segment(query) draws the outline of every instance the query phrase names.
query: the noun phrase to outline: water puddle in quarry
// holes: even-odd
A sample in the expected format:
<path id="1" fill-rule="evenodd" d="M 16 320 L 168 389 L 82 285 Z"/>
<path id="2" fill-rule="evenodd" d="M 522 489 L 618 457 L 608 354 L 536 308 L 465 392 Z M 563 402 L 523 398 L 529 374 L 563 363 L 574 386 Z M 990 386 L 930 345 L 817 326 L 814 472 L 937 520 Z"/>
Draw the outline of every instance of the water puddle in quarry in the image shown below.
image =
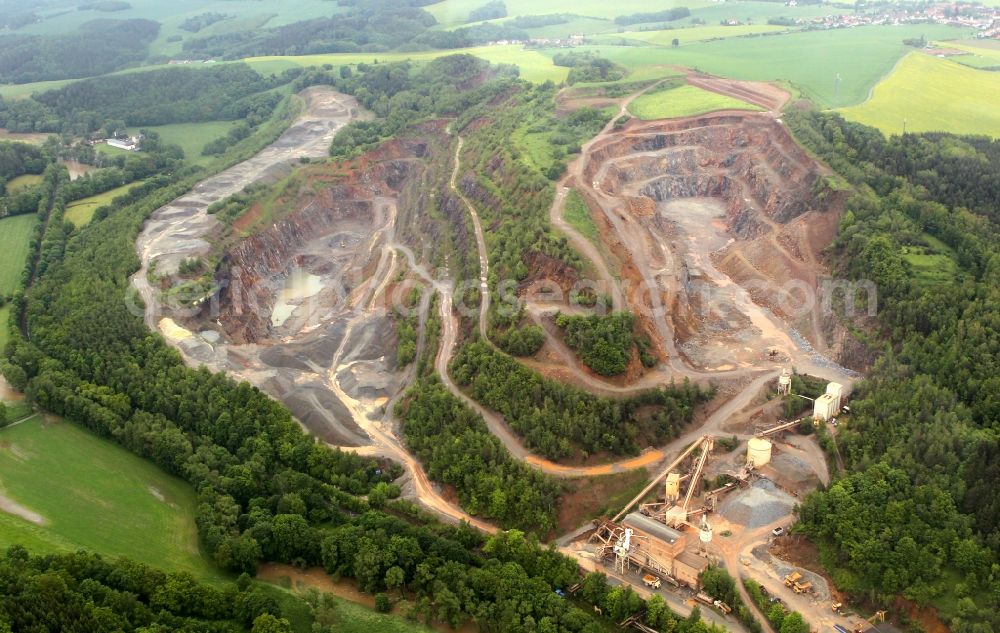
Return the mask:
<path id="1" fill-rule="evenodd" d="M 324 288 L 323 277 L 312 274 L 301 268 L 293 268 L 284 285 L 279 291 L 272 311 L 271 322 L 273 326 L 282 326 L 287 320 L 300 306 L 303 301 L 312 298 Z"/>
<path id="2" fill-rule="evenodd" d="M 749 292 L 716 267 L 712 256 L 736 241 L 726 229 L 724 202 L 715 198 L 699 198 L 691 197 L 657 203 L 657 219 L 649 229 L 662 250 L 670 253 L 672 262 L 681 261 L 680 288 L 686 296 L 689 318 L 698 321 L 698 327 L 679 347 L 690 360 L 705 369 L 724 371 L 739 367 L 752 367 L 768 349 L 776 349 L 789 356 L 794 353 L 797 347 L 775 316 L 767 309 L 754 302 Z"/>

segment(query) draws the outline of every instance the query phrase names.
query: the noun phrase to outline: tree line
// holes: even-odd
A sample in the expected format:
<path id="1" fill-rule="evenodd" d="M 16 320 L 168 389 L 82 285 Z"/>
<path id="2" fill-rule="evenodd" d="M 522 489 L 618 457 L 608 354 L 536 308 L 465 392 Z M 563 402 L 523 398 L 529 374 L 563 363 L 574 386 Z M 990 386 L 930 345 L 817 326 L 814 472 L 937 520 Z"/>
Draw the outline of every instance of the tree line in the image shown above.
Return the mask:
<path id="1" fill-rule="evenodd" d="M 22 546 L 15 545 L 8 548 L 0 560 L 0 631 L 64 631 L 77 630 L 98 633 L 153 631 L 203 631 L 217 633 L 291 633 L 292 629 L 274 598 L 245 578 L 221 590 L 197 581 L 188 573 L 166 573 L 126 559 L 110 561 L 95 554 L 83 552 L 32 557 Z"/>

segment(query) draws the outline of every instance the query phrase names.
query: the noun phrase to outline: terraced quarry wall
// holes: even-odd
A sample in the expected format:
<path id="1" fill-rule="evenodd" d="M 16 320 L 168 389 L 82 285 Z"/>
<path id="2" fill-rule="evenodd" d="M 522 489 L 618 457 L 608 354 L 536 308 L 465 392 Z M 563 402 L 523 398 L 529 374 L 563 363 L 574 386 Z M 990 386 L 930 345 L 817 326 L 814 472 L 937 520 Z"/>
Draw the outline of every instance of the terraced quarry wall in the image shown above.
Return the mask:
<path id="1" fill-rule="evenodd" d="M 593 145 L 581 175 L 591 202 L 604 210 L 609 246 L 625 264 L 623 275 L 633 283 L 629 300 L 639 314 L 649 314 L 661 300 L 668 326 L 659 326 L 665 353 L 669 356 L 673 337 L 680 351 L 694 366 L 711 370 L 750 366 L 775 350 L 789 361 L 801 349 L 775 317 L 802 331 L 815 347 L 825 350 L 835 325 L 818 313 L 819 304 L 803 309 L 802 294 L 818 297 L 819 283 L 825 272 L 819 256 L 835 234 L 843 196 L 827 188 L 827 169 L 802 150 L 774 114 L 723 112 L 681 119 L 630 123 Z M 735 281 L 744 292 L 727 287 Z M 724 349 L 712 350 L 721 340 Z M 649 288 L 661 297 L 649 297 Z"/>

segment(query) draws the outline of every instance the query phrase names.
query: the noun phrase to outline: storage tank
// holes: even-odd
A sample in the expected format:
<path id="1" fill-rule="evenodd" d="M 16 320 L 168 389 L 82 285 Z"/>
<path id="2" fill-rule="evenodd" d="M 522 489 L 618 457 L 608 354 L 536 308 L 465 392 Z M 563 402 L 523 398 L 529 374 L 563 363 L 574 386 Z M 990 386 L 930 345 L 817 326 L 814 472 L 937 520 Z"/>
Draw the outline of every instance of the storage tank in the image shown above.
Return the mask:
<path id="1" fill-rule="evenodd" d="M 668 501 L 676 500 L 680 495 L 680 473 L 672 472 L 668 474 L 666 481 L 666 487 L 665 494 Z"/>
<path id="2" fill-rule="evenodd" d="M 749 440 L 748 445 L 748 450 L 747 459 L 754 467 L 759 468 L 769 463 L 771 456 L 772 444 L 769 440 L 759 437 L 754 437 Z"/>
<path id="3" fill-rule="evenodd" d="M 779 377 L 778 382 L 778 389 L 779 393 L 785 395 L 790 394 L 791 390 L 791 385 L 792 373 L 786 368 Z"/>

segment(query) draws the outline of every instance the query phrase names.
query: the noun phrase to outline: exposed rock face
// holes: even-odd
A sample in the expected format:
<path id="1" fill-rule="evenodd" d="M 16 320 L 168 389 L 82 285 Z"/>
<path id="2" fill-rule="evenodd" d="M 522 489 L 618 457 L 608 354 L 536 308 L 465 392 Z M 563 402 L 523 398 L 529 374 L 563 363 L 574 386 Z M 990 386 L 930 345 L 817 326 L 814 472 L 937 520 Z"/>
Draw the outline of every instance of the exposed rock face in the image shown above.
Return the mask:
<path id="1" fill-rule="evenodd" d="M 680 198 L 709 197 L 720 198 L 726 203 L 728 228 L 733 234 L 743 238 L 758 236 L 767 229 L 760 214 L 777 223 L 786 223 L 814 207 L 813 189 L 820 175 L 818 166 L 791 138 L 781 124 L 768 117 L 709 116 L 663 123 L 655 128 L 622 136 L 617 142 L 605 144 L 593 152 L 586 175 L 610 193 L 624 193 L 627 189 L 661 203 Z"/>
<path id="2" fill-rule="evenodd" d="M 823 271 L 820 254 L 835 233 L 842 198 L 825 188 L 826 169 L 799 147 L 780 121 L 770 114 L 725 112 L 681 119 L 645 122 L 633 121 L 593 146 L 581 174 L 603 210 L 612 236 L 608 245 L 623 264 L 622 273 L 632 288 L 656 288 L 653 294 L 627 289 L 629 305 L 640 315 L 663 304 L 666 316 L 645 319 L 657 329 L 664 356 L 671 356 L 671 344 L 695 366 L 716 370 L 752 366 L 763 352 L 796 349 L 795 341 L 773 320 L 776 315 L 807 336 L 817 348 L 826 350 L 827 325 L 817 309 L 800 310 L 788 297 L 788 289 L 815 291 Z"/>
<path id="3" fill-rule="evenodd" d="M 357 199 L 347 187 L 337 186 L 321 192 L 315 196 L 300 202 L 301 208 L 259 233 L 241 241 L 227 253 L 219 272 L 229 276 L 229 284 L 220 291 L 221 322 L 231 340 L 242 342 L 257 342 L 267 337 L 271 330 L 271 316 L 276 296 L 274 284 L 269 283 L 275 276 L 282 277 L 304 245 L 337 232 L 346 224 L 373 224 L 374 216 L 371 199 Z"/>

